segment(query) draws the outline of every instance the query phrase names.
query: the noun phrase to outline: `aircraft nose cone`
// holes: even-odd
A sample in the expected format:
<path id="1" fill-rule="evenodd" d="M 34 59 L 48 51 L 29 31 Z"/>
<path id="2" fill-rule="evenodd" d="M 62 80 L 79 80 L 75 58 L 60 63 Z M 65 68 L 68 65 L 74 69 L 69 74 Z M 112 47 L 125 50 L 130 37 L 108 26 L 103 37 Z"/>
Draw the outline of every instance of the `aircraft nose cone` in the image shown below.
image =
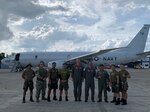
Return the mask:
<path id="1" fill-rule="evenodd" d="M 5 64 L 5 59 L 2 59 L 1 62 L 3 64 Z"/>

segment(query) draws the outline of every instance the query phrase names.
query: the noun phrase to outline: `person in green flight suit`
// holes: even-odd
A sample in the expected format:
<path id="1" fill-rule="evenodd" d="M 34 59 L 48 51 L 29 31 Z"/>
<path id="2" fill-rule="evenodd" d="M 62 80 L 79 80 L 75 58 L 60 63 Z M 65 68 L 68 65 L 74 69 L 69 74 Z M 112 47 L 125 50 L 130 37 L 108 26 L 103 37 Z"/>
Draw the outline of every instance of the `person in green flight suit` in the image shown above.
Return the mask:
<path id="1" fill-rule="evenodd" d="M 104 99 L 106 103 L 108 103 L 107 88 L 107 87 L 109 84 L 109 76 L 107 71 L 105 70 L 104 69 L 104 65 L 102 64 L 99 65 L 99 70 L 96 75 L 96 77 L 98 80 L 98 102 L 101 102 L 102 100 L 102 93 L 104 90 Z"/>
<path id="2" fill-rule="evenodd" d="M 59 101 L 62 101 L 62 97 L 63 89 L 65 90 L 65 100 L 68 101 L 68 91 L 69 87 L 68 80 L 70 76 L 70 72 L 67 68 L 67 65 L 64 63 L 62 68 L 59 72 L 60 85 L 59 86 L 60 94 Z"/>

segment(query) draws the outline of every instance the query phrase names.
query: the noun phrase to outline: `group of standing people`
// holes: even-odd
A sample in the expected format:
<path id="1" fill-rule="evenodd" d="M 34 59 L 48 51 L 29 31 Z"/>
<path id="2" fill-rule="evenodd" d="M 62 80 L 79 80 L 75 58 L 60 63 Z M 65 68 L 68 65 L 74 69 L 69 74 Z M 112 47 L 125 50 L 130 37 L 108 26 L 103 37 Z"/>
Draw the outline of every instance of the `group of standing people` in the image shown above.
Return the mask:
<path id="1" fill-rule="evenodd" d="M 42 60 L 39 65 L 39 68 L 35 72 L 31 69 L 32 65 L 30 64 L 28 64 L 25 70 L 22 74 L 22 78 L 24 79 L 24 83 L 23 90 L 24 90 L 23 95 L 23 103 L 27 102 L 26 101 L 25 99 L 26 93 L 29 87 L 30 93 L 30 101 L 33 102 L 34 102 L 33 97 L 33 90 L 34 88 L 33 79 L 36 75 L 36 102 L 40 102 L 40 95 L 42 92 L 42 100 L 47 100 L 49 102 L 51 101 L 50 97 L 52 89 L 53 91 L 53 100 L 57 100 L 56 93 L 57 88 L 58 90 L 58 80 L 60 80 L 59 86 L 60 94 L 59 101 L 62 101 L 62 94 L 64 89 L 65 91 L 65 100 L 68 101 L 68 91 L 69 87 L 68 80 L 70 76 L 70 72 L 67 68 L 66 64 L 63 64 L 63 66 L 61 70 L 58 70 L 56 67 L 56 63 L 54 62 L 52 63 L 52 67 L 47 71 L 44 67 L 44 63 Z M 45 97 L 46 93 L 47 81 L 47 77 L 48 79 L 48 87 L 47 98 Z"/>
<path id="2" fill-rule="evenodd" d="M 120 71 L 118 71 L 115 69 L 115 65 L 113 65 L 111 66 L 111 70 L 112 70 L 110 74 L 110 84 L 112 89 L 113 95 L 113 101 L 112 99 L 111 103 L 115 103 L 115 105 L 120 105 L 118 104 L 122 103 L 122 105 L 126 105 L 127 103 L 127 99 L 128 95 L 127 92 L 128 88 L 128 84 L 127 79 L 131 77 L 128 71 L 127 70 L 126 71 L 124 66 L 122 63 L 120 66 Z"/>
<path id="3" fill-rule="evenodd" d="M 115 70 L 115 65 L 111 65 L 111 70 L 110 74 L 104 69 L 104 65 L 99 65 L 98 70 L 97 72 L 96 68 L 93 65 L 92 61 L 89 61 L 86 68 L 83 67 L 80 61 L 80 59 L 76 59 L 76 63 L 72 68 L 71 72 L 67 69 L 67 65 L 65 64 L 64 63 L 62 69 L 58 70 L 56 67 L 56 63 L 54 62 L 52 63 L 52 67 L 47 71 L 44 67 L 44 62 L 40 61 L 39 68 L 35 72 L 31 69 L 32 65 L 31 64 L 27 65 L 27 69 L 23 72 L 22 77 L 25 80 L 23 90 L 24 88 L 23 99 L 23 103 L 27 102 L 26 101 L 25 99 L 26 93 L 29 87 L 30 93 L 30 101 L 34 103 L 33 96 L 33 87 L 34 89 L 33 79 L 36 75 L 36 102 L 39 102 L 40 94 L 42 91 L 42 100 L 46 100 L 49 102 L 52 100 L 50 99 L 52 89 L 53 91 L 53 100 L 58 100 L 56 96 L 56 91 L 58 88 L 58 80 L 59 82 L 59 101 L 62 101 L 62 97 L 63 91 L 64 89 L 65 95 L 65 100 L 68 101 L 68 92 L 69 86 L 68 82 L 70 75 L 73 82 L 74 91 L 73 89 L 74 97 L 75 101 L 81 101 L 82 89 L 82 84 L 85 79 L 85 102 L 88 102 L 89 92 L 89 88 L 91 91 L 91 101 L 95 103 L 95 78 L 99 79 L 98 80 L 98 102 L 102 102 L 102 94 L 104 91 L 104 101 L 108 103 L 108 100 L 107 91 L 110 90 L 110 86 L 113 93 L 113 99 L 110 103 L 116 103 L 114 104 L 119 105 L 121 101 L 123 105 L 127 105 L 127 93 L 128 87 L 127 78 L 131 78 L 129 72 L 125 69 L 123 64 L 120 65 L 121 70 L 119 72 Z M 47 83 L 47 77 L 48 79 L 48 90 L 47 97 L 46 99 L 45 94 Z"/>

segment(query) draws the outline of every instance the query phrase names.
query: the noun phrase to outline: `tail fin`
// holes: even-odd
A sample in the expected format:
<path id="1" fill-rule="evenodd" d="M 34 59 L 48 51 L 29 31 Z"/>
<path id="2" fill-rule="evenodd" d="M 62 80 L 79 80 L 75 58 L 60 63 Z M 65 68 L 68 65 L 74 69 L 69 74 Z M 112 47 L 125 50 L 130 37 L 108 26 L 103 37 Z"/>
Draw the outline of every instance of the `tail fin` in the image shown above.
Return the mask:
<path id="1" fill-rule="evenodd" d="M 128 48 L 133 51 L 138 53 L 142 53 L 144 51 L 146 42 L 148 35 L 150 24 L 145 24 L 142 28 L 137 34 L 134 38 L 129 44 L 127 47 Z"/>

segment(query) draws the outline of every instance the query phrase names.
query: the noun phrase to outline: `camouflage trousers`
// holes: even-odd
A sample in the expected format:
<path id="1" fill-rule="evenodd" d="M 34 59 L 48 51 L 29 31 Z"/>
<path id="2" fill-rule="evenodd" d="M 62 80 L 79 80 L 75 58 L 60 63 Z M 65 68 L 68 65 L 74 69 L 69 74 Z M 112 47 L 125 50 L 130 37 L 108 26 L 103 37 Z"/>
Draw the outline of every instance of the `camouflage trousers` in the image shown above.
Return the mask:
<path id="1" fill-rule="evenodd" d="M 123 91 L 121 92 L 126 91 L 128 90 L 128 82 L 121 82 L 120 87 L 120 91 Z"/>
<path id="2" fill-rule="evenodd" d="M 112 88 L 112 92 L 115 93 L 119 93 L 120 89 L 118 84 L 117 86 L 117 83 L 112 83 L 112 87 L 110 88 Z"/>
<path id="3" fill-rule="evenodd" d="M 39 98 L 40 96 L 41 90 L 42 92 L 42 97 L 45 97 L 46 85 L 46 81 L 38 81 L 37 79 L 36 84 L 36 98 Z"/>

